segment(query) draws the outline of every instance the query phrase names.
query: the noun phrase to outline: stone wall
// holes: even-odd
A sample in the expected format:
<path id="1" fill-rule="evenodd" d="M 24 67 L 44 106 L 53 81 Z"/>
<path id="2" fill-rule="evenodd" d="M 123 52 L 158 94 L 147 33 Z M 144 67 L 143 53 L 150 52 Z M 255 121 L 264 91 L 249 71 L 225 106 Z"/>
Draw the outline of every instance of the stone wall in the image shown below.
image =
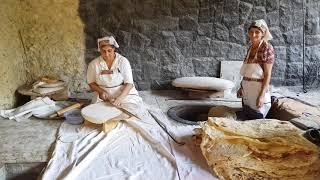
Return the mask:
<path id="1" fill-rule="evenodd" d="M 246 33 L 249 23 L 254 19 L 265 18 L 275 39 L 270 42 L 274 45 L 276 53 L 276 61 L 273 72 L 272 81 L 273 85 L 301 85 L 302 79 L 303 26 L 305 23 L 305 52 L 307 85 L 319 85 L 319 80 L 314 79 L 319 76 L 320 42 L 320 0 L 306 0 L 306 20 L 303 20 L 302 0 L 135 0 L 96 0 L 92 1 L 80 0 L 45 0 L 41 1 L 1 0 L 0 17 L 2 24 L 0 28 L 0 69 L 3 74 L 0 78 L 1 82 L 0 93 L 0 107 L 6 107 L 13 106 L 15 101 L 14 92 L 21 84 L 30 83 L 39 77 L 45 75 L 57 76 L 68 82 L 71 92 L 82 91 L 88 88 L 85 81 L 86 65 L 99 54 L 96 50 L 96 38 L 106 34 L 114 34 L 120 45 L 120 53 L 127 57 L 131 63 L 136 84 L 140 90 L 170 88 L 171 79 L 183 76 L 209 76 L 220 77 L 220 61 L 243 61 L 248 45 L 248 41 Z"/>
<path id="2" fill-rule="evenodd" d="M 0 80 L 0 109 L 5 108 L 9 108 L 15 105 L 15 90 L 25 82 L 27 78 L 26 59 L 23 49 L 23 47 L 19 32 L 21 30 L 19 26 L 21 20 L 15 15 L 19 13 L 19 5 L 18 1 L 5 0 L 1 0 L 0 12 L 0 20 L 1 24 L 0 29 L 0 73 L 1 71 Z"/>
<path id="3" fill-rule="evenodd" d="M 302 81 L 303 25 L 304 25 L 302 0 L 190 0 L 124 0 L 120 1 L 114 0 L 106 1 L 102 0 L 90 1 L 80 0 L 80 15 L 85 24 L 86 40 L 86 61 L 88 62 L 96 56 L 96 38 L 105 34 L 111 34 L 115 35 L 120 44 L 120 52 L 129 59 L 133 68 L 134 79 L 140 89 L 159 88 L 166 88 L 172 79 L 183 76 L 212 76 L 219 77 L 220 61 L 243 60 L 248 46 L 247 33 L 248 26 L 252 20 L 262 18 L 266 20 L 270 27 L 271 32 L 275 39 L 271 41 L 275 49 L 276 61 L 273 71 L 272 81 L 273 85 L 301 85 Z M 319 61 L 319 10 L 319 1 L 307 1 L 306 7 L 306 59 L 312 61 Z"/>

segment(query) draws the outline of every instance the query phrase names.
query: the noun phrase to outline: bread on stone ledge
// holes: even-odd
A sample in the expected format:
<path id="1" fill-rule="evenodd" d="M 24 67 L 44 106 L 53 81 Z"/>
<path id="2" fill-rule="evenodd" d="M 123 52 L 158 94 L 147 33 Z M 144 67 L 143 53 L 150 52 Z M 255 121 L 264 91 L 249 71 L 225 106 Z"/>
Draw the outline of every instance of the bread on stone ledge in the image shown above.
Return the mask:
<path id="1" fill-rule="evenodd" d="M 246 121 L 236 121 L 225 118 L 214 118 L 209 117 L 208 121 L 201 124 L 203 132 L 201 147 L 202 152 L 209 165 L 220 179 L 298 179 L 319 179 L 320 175 L 320 151 L 319 147 L 311 143 L 301 135 L 303 132 L 288 122 L 281 121 L 273 119 L 266 119 Z"/>

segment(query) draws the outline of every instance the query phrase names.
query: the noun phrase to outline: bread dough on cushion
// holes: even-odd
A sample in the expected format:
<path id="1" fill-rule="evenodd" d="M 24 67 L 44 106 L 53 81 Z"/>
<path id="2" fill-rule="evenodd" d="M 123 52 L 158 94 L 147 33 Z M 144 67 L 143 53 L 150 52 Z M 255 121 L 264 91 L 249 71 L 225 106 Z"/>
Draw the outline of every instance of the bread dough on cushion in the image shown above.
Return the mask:
<path id="1" fill-rule="evenodd" d="M 105 102 L 101 102 L 93 104 L 92 104 L 82 109 L 81 112 L 82 116 L 88 121 L 92 123 L 99 124 L 105 123 L 105 122 L 118 116 L 123 113 L 122 112 L 122 111 L 111 105 Z"/>
<path id="2" fill-rule="evenodd" d="M 211 77 L 181 77 L 183 78 L 178 78 L 173 81 L 172 84 L 173 86 L 183 88 L 197 89 L 206 90 L 210 90 L 223 91 L 227 89 L 230 89 L 234 87 L 234 83 L 231 81 L 219 78 Z"/>

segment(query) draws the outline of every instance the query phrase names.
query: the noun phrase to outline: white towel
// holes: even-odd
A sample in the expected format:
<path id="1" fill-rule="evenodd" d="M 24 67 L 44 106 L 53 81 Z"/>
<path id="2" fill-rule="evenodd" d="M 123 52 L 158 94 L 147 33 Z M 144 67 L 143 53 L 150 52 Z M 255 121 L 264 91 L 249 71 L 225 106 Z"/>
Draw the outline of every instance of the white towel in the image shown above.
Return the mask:
<path id="1" fill-rule="evenodd" d="M 2 117 L 8 119 L 13 119 L 19 122 L 20 121 L 25 120 L 32 116 L 33 113 L 38 112 L 43 110 L 45 111 L 49 109 L 51 109 L 55 107 L 55 101 L 52 100 L 48 97 L 39 97 L 17 108 L 6 110 L 0 110 L 0 117 Z"/>

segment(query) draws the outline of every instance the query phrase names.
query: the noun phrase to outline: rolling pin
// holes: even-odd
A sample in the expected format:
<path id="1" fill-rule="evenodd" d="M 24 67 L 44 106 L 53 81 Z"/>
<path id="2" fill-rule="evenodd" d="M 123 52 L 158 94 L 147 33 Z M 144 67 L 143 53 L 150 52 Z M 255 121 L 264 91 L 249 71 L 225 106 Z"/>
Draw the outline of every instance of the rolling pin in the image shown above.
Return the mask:
<path id="1" fill-rule="evenodd" d="M 79 108 L 84 104 L 82 103 L 77 103 L 75 104 L 74 104 L 65 108 L 62 109 L 58 111 L 53 114 L 50 115 L 49 118 L 53 118 L 59 116 L 60 116 L 66 112 L 67 112 L 74 109 Z"/>

